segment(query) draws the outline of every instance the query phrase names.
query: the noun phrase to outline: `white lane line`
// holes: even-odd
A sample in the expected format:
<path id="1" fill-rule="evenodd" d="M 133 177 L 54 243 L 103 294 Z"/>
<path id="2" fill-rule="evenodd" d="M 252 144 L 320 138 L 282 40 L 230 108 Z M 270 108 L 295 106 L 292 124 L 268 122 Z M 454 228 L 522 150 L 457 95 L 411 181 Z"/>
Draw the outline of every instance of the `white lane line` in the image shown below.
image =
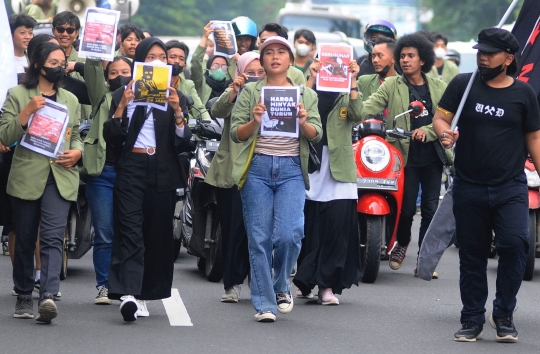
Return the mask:
<path id="1" fill-rule="evenodd" d="M 171 326 L 193 326 L 190 317 L 184 304 L 180 296 L 178 289 L 172 287 L 171 292 L 171 297 L 162 300 L 164 306 Z"/>

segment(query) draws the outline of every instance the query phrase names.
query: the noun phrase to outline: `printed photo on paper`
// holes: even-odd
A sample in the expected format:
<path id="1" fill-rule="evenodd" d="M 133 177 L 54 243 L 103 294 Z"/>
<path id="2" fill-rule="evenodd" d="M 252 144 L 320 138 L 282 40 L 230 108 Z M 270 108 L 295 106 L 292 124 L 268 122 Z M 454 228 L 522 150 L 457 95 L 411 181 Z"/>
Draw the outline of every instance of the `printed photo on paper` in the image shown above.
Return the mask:
<path id="1" fill-rule="evenodd" d="M 333 92 L 350 92 L 351 84 L 351 77 L 348 69 L 350 63 L 353 59 L 353 47 L 348 45 L 326 44 L 320 44 L 318 55 L 321 65 L 316 81 L 317 90 Z"/>
<path id="2" fill-rule="evenodd" d="M 214 31 L 213 36 L 215 46 L 214 49 L 214 55 L 220 55 L 224 56 L 228 58 L 232 58 L 237 52 L 237 48 L 236 37 L 231 21 L 212 21 L 212 27 Z"/>
<path id="3" fill-rule="evenodd" d="M 261 128 L 261 136 L 286 137 L 299 138 L 298 109 L 296 106 L 299 101 L 299 87 L 277 87 L 267 86 L 262 88 L 261 95 L 261 99 L 266 108 L 266 110 L 262 117 Z"/>
<path id="4" fill-rule="evenodd" d="M 114 57 L 116 40 L 116 34 L 120 13 L 119 11 L 110 10 L 99 8 L 88 8 L 86 12 L 86 20 L 81 39 L 79 54 L 80 57 L 92 58 L 111 61 Z"/>
<path id="5" fill-rule="evenodd" d="M 169 93 L 167 88 L 170 86 L 172 71 L 172 67 L 169 65 L 159 63 L 148 63 L 134 62 L 134 82 L 132 88 L 135 96 L 133 102 L 136 105 L 141 105 L 150 106 L 163 111 L 167 110 L 168 105 L 167 100 Z"/>
<path id="6" fill-rule="evenodd" d="M 60 104 L 45 98 L 46 103 L 44 107 L 32 115 L 28 123 L 28 133 L 23 136 L 20 143 L 24 147 L 35 152 L 52 158 L 56 158 L 60 151 L 63 151 L 63 145 L 65 141 L 65 136 L 69 121 L 67 106 Z"/>

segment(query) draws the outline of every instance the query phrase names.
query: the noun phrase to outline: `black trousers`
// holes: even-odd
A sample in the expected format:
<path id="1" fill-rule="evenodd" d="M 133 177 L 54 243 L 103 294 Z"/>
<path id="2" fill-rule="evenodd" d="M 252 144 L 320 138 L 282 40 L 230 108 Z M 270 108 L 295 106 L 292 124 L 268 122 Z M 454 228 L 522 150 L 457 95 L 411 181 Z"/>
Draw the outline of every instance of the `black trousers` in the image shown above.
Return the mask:
<path id="1" fill-rule="evenodd" d="M 15 148 L 13 146 L 10 151 L 2 155 L 2 162 L 0 165 L 0 221 L 3 226 L 2 235 L 9 235 L 13 228 L 12 221 L 13 215 L 11 201 L 6 191 L 7 187 L 7 184 L 12 164 L 12 160 Z"/>
<path id="2" fill-rule="evenodd" d="M 236 185 L 230 188 L 216 188 L 216 196 L 219 212 L 219 217 L 221 226 L 222 242 L 222 256 L 224 268 L 223 279 L 224 289 L 232 288 L 233 285 L 242 284 L 247 276 L 250 269 L 248 247 L 248 242 L 247 235 L 244 224 L 241 194 Z"/>
<path id="3" fill-rule="evenodd" d="M 493 303 L 493 315 L 497 317 L 505 317 L 512 314 L 516 305 L 516 296 L 522 283 L 528 250 L 528 201 L 527 180 L 523 173 L 518 177 L 492 187 L 469 183 L 457 177 L 453 179 L 453 210 L 456 221 L 456 234 L 459 245 L 460 267 L 460 288 L 462 304 L 461 323 L 469 321 L 481 324 L 485 323 L 485 305 L 488 294 L 488 287 L 486 271 L 493 230 L 495 234 L 495 244 L 499 258 L 498 262 L 495 299 Z"/>
<path id="4" fill-rule="evenodd" d="M 31 295 L 34 287 L 34 254 L 38 233 L 38 228 L 40 227 L 41 274 L 40 279 L 40 298 L 46 292 L 57 295 L 60 285 L 60 275 L 62 260 L 63 237 L 71 202 L 63 199 L 59 192 L 51 171 L 42 197 L 36 200 L 24 200 L 12 196 L 12 202 L 14 214 L 14 230 L 17 237 L 15 249 L 13 268 L 13 279 L 16 293 L 23 295 Z"/>
<path id="5" fill-rule="evenodd" d="M 115 221 L 115 234 L 112 247 L 111 264 L 109 272 L 109 298 L 118 299 L 124 295 L 132 295 L 141 300 L 156 300 L 170 297 L 173 277 L 174 263 L 173 253 L 174 247 L 172 218 L 174 213 L 175 199 L 175 190 L 159 192 L 155 188 L 157 179 L 156 172 L 156 157 L 145 154 L 131 153 L 129 157 L 117 171 L 114 193 Z"/>
<path id="6" fill-rule="evenodd" d="M 302 245 L 304 257 L 293 280 L 294 284 L 305 294 L 309 293 L 315 286 L 322 288 L 332 288 L 334 293 L 341 294 L 343 289 L 349 288 L 354 284 L 358 285 L 358 281 L 360 277 L 359 244 L 357 205 L 357 200 L 334 200 L 327 202 L 319 202 L 306 200 L 304 209 L 305 219 L 305 235 Z"/>
<path id="7" fill-rule="evenodd" d="M 404 191 L 402 208 L 397 231 L 397 240 L 400 246 L 404 247 L 409 245 L 411 238 L 411 229 L 414 216 L 416 212 L 416 202 L 420 184 L 422 189 L 421 202 L 421 220 L 418 245 L 420 247 L 427 230 L 438 206 L 440 193 L 443 166 L 441 161 L 437 160 L 424 167 L 416 167 L 406 166 L 405 169 Z"/>

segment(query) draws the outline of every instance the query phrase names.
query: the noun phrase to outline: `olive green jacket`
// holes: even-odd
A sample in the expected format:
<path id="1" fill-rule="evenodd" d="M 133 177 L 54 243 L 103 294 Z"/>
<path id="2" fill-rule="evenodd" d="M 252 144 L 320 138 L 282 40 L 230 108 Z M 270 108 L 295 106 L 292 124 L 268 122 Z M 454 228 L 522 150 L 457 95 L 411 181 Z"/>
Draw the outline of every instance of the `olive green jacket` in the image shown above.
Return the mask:
<path id="1" fill-rule="evenodd" d="M 81 120 L 89 120 L 91 115 L 92 109 L 93 108 L 89 105 L 79 105 L 81 106 L 80 113 L 78 118 Z M 72 48 L 70 54 L 67 58 L 68 63 L 69 62 L 85 62 L 85 58 L 79 58 L 78 55 L 78 50 L 77 52 L 73 46 Z M 76 79 L 80 80 L 84 82 L 85 78 L 79 73 L 74 71 L 69 75 Z"/>
<path id="2" fill-rule="evenodd" d="M 387 130 L 394 128 L 394 122 L 393 117 L 403 112 L 407 111 L 410 103 L 409 89 L 407 85 L 400 76 L 394 76 L 386 79 L 376 92 L 371 95 L 363 104 L 362 119 L 380 113 L 388 106 L 388 112 L 386 126 Z M 432 114 L 435 114 L 437 106 L 446 88 L 446 83 L 436 78 L 426 78 L 428 85 L 432 101 Z M 405 166 L 406 165 L 410 143 L 410 138 L 404 139 L 398 139 L 387 137 L 386 140 L 398 149 L 402 155 Z M 406 130 L 411 130 L 411 118 L 409 114 L 405 114 L 396 119 L 396 126 L 403 128 Z M 439 139 L 433 129 L 433 124 L 420 127 L 426 134 L 426 142 L 431 142 Z M 444 161 L 445 157 L 440 156 L 443 163 L 452 164 L 453 160 L 452 155 L 450 150 L 446 149 L 446 161 Z"/>
<path id="3" fill-rule="evenodd" d="M 238 155 L 233 163 L 232 175 L 235 185 L 239 183 L 244 171 L 248 159 L 250 147 L 259 132 L 259 128 L 245 141 L 241 141 L 238 136 L 237 131 L 238 127 L 245 124 L 254 119 L 252 112 L 253 108 L 258 104 L 260 100 L 261 88 L 267 85 L 267 78 L 260 81 L 246 84 L 233 109 L 230 134 L 233 141 L 241 145 Z M 305 88 L 300 102 L 308 113 L 307 122 L 315 127 L 317 134 L 313 139 L 309 140 L 312 143 L 317 143 L 322 137 L 322 127 L 318 109 L 318 101 L 317 94 L 311 88 Z M 309 154 L 308 140 L 300 133 L 300 151 L 301 167 L 303 174 L 306 189 L 309 190 L 308 164 Z M 292 79 L 288 79 L 292 84 Z"/>
<path id="4" fill-rule="evenodd" d="M 205 180 L 206 183 L 221 188 L 229 188 L 235 185 L 232 175 L 232 170 L 234 162 L 240 151 L 242 144 L 238 144 L 233 141 L 230 132 L 232 111 L 236 102 L 229 102 L 229 94 L 231 89 L 229 87 L 212 106 L 211 112 L 214 117 L 219 117 L 224 119 L 224 123 L 221 142 L 217 151 L 213 159 Z"/>
<path id="5" fill-rule="evenodd" d="M 377 74 L 373 74 L 369 75 L 363 75 L 358 78 L 357 83 L 358 88 L 359 86 L 360 93 L 362 93 L 363 99 L 364 101 L 368 99 L 371 95 L 377 91 L 380 86 L 380 76 Z"/>
<path id="6" fill-rule="evenodd" d="M 8 180 L 7 193 L 11 196 L 26 200 L 38 200 L 43 194 L 48 177 L 51 169 L 58 189 L 63 198 L 70 201 L 76 201 L 79 183 L 79 174 L 78 167 L 65 168 L 57 164 L 50 158 L 32 151 L 18 144 L 15 149 L 11 170 Z M 12 146 L 15 142 L 19 142 L 23 135 L 28 132 L 20 124 L 19 114 L 27 105 L 34 96 L 41 96 L 40 88 L 26 89 L 22 84 L 10 89 L 3 107 L 3 112 L 0 122 L 0 140 L 4 146 Z M 69 124 L 64 145 L 64 150 L 83 150 L 83 145 L 79 135 L 79 123 L 78 118 L 79 104 L 76 97 L 66 90 L 59 88 L 56 95 L 57 102 L 68 107 Z"/>
<path id="7" fill-rule="evenodd" d="M 441 80 L 445 82 L 447 84 L 449 84 L 452 79 L 459 74 L 459 69 L 455 63 L 449 60 L 444 60 L 444 64 L 442 74 Z M 437 69 L 434 65 L 429 73 L 426 74 L 427 77 L 435 78 L 439 78 L 439 75 Z"/>
<path id="8" fill-rule="evenodd" d="M 193 98 L 194 104 L 194 108 L 191 108 L 189 114 L 194 118 L 198 117 L 199 113 L 195 108 L 202 112 L 202 119 L 205 120 L 210 121 L 211 119 L 209 114 L 206 110 L 205 104 L 203 104 L 198 94 L 193 81 L 185 78 L 185 77 L 180 76 L 180 83 L 177 89 L 182 92 L 189 95 Z"/>
<path id="9" fill-rule="evenodd" d="M 54 18 L 54 17 L 57 13 L 58 3 L 60 2 L 57 0 L 55 0 L 51 2 L 51 7 L 47 13 L 48 14 L 45 14 L 42 8 L 38 5 L 34 4 L 30 4 L 25 7 L 25 13 L 34 18 L 38 23 L 42 23 L 50 18 Z"/>
<path id="10" fill-rule="evenodd" d="M 333 178 L 340 182 L 357 182 L 356 167 L 352 146 L 352 136 L 351 132 L 354 125 L 358 124 L 361 120 L 362 104 L 362 97 L 359 95 L 357 99 L 350 99 L 350 94 L 340 94 L 337 98 L 332 109 L 327 118 L 326 131 L 328 143 L 330 170 Z"/>
<path id="11" fill-rule="evenodd" d="M 100 175 L 104 166 L 106 158 L 106 144 L 103 135 L 103 125 L 109 118 L 109 112 L 112 101 L 112 96 L 108 88 L 105 83 L 104 71 L 102 65 L 102 61 L 87 59 L 85 67 L 86 84 L 90 101 L 92 105 L 92 114 L 93 118 L 92 125 L 84 141 L 85 153 L 83 159 L 84 169 L 89 176 L 96 177 Z"/>

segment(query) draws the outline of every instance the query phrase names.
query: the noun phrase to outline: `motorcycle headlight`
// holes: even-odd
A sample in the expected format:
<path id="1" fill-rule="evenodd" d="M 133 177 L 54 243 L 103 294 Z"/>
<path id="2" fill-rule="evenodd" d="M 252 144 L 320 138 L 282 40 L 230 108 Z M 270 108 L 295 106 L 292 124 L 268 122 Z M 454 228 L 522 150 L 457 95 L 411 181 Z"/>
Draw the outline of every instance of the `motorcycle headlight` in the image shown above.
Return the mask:
<path id="1" fill-rule="evenodd" d="M 527 181 L 528 187 L 532 188 L 536 188 L 540 187 L 540 177 L 537 172 L 536 170 L 531 171 L 526 168 L 524 169 L 527 179 Z"/>
<path id="2" fill-rule="evenodd" d="M 209 161 L 207 157 L 205 155 L 205 150 L 201 148 L 199 148 L 197 153 L 198 159 L 202 165 L 202 167 L 206 170 L 208 170 L 210 167 L 211 161 Z"/>
<path id="3" fill-rule="evenodd" d="M 362 148 L 361 151 L 361 159 L 365 166 L 372 171 L 377 172 L 381 171 L 389 164 L 390 158 L 390 152 L 386 145 L 381 142 L 375 140 L 367 142 Z"/>

